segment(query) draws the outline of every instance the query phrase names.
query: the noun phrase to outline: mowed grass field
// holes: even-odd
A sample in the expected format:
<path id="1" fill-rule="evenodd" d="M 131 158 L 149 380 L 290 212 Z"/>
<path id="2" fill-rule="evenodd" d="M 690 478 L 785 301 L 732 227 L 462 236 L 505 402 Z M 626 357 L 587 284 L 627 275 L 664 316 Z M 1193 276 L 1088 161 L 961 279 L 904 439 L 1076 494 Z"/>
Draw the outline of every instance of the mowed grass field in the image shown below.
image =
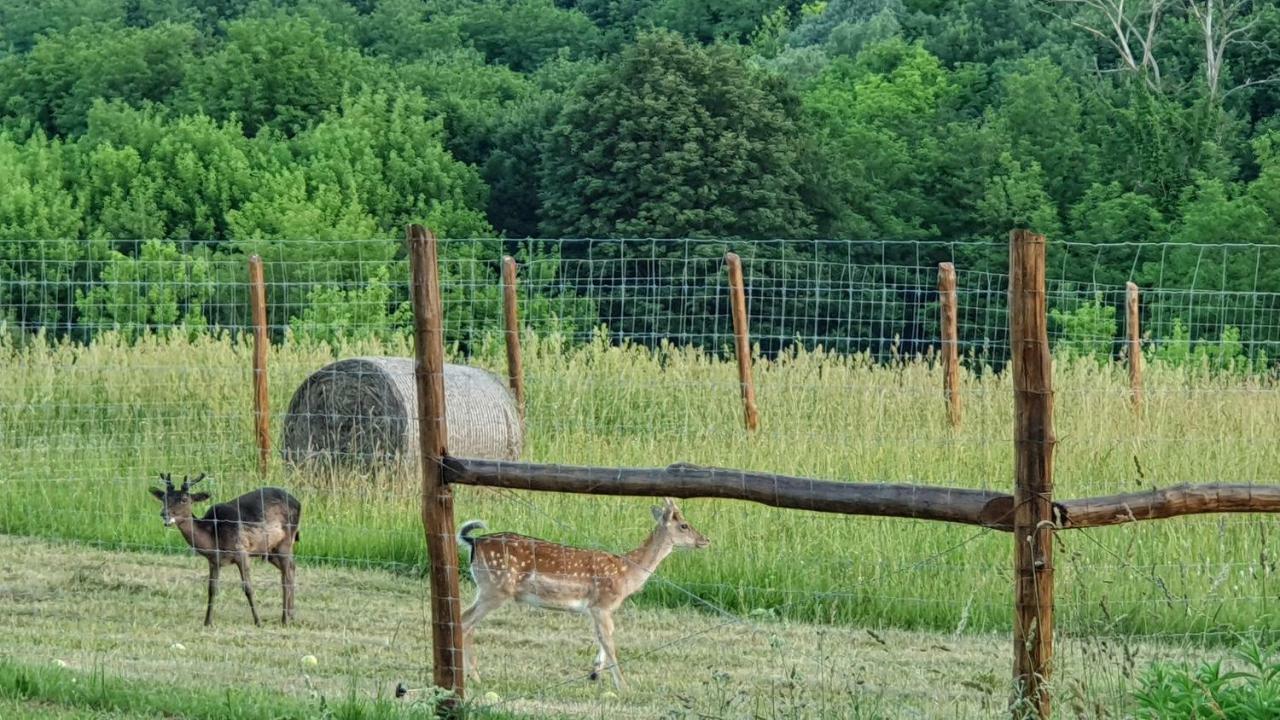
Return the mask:
<path id="1" fill-rule="evenodd" d="M 300 575 L 298 620 L 286 628 L 268 611 L 262 628 L 254 627 L 235 582 L 227 583 L 216 608 L 214 628 L 203 628 L 204 564 L 197 558 L 142 552 L 109 551 L 73 544 L 0 535 L 0 718 L 146 718 L 403 720 L 432 717 L 420 691 L 430 683 L 429 608 L 424 582 L 401 574 L 356 568 L 309 567 Z M 474 720 L 533 718 L 934 718 L 955 720 L 1007 716 L 1009 639 L 1007 633 L 947 633 L 857 628 L 759 617 L 731 618 L 694 610 L 628 606 L 618 616 L 619 655 L 630 686 L 622 694 L 584 677 L 594 652 L 584 617 L 512 606 L 496 611 L 475 635 L 482 679 L 468 686 Z M 1087 640 L 1060 642 L 1056 663 L 1055 700 L 1069 718 L 1121 717 L 1134 705 L 1126 692 L 1135 670 L 1155 659 L 1183 659 L 1195 651 L 1185 645 Z M 264 609 L 279 609 L 278 582 L 257 563 L 258 598 Z M 393 698 L 398 683 L 412 690 L 403 700 Z"/>
<path id="2" fill-rule="evenodd" d="M 734 362 L 691 349 L 616 347 L 603 339 L 572 345 L 558 338 L 525 338 L 528 409 L 525 460 L 613 466 L 661 466 L 678 461 L 849 481 L 1011 489 L 1012 390 L 1007 374 L 988 370 L 963 376 L 964 424 L 956 430 L 946 424 L 939 370 L 925 358 L 878 366 L 864 358 L 803 351 L 755 364 L 761 427 L 753 436 L 743 431 Z M 249 347 L 231 337 L 144 338 L 130 345 L 107 338 L 87 347 L 64 345 L 0 349 L 0 533 L 93 543 L 101 548 L 188 552 L 178 533 L 162 528 L 158 504 L 145 492 L 159 472 L 212 475 L 205 485 L 220 500 L 257 487 Z M 776 510 L 748 503 L 691 499 L 682 504 L 690 521 L 714 542 L 706 551 L 677 553 L 636 600 L 642 607 L 691 607 L 714 616 L 754 616 L 880 629 L 1005 632 L 1011 615 L 1011 536 L 968 526 Z M 1131 413 L 1124 368 L 1090 361 L 1061 362 L 1056 367 L 1056 492 L 1060 498 L 1097 495 L 1191 482 L 1280 482 L 1280 388 L 1271 380 L 1152 365 L 1145 376 L 1145 413 Z M 1058 628 L 1069 636 L 1138 635 L 1217 642 L 1228 631 L 1276 631 L 1275 518 L 1254 515 L 1206 516 L 1059 534 L 1056 562 Z M 289 488 L 305 505 L 299 557 L 304 567 L 372 568 L 419 575 L 424 555 L 415 475 L 315 476 L 291 471 L 276 459 L 266 483 Z M 481 517 L 490 527 L 620 552 L 639 543 L 650 528 L 648 500 L 456 489 L 457 521 Z M 293 391 L 307 375 L 335 358 L 364 354 L 412 355 L 410 346 L 357 344 L 337 349 L 288 344 L 272 349 L 270 363 L 273 437 Z M 500 370 L 502 350 L 495 342 L 467 361 Z"/>

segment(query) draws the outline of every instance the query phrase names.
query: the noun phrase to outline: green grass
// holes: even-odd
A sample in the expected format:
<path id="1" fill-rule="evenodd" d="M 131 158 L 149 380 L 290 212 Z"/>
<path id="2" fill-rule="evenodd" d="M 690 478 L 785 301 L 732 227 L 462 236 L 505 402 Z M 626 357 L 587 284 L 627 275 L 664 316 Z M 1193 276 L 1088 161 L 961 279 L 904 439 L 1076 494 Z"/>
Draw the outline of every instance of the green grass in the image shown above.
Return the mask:
<path id="1" fill-rule="evenodd" d="M 939 371 L 923 359 L 882 366 L 862 358 L 803 351 L 755 366 L 762 428 L 753 436 L 742 431 L 734 364 L 689 349 L 614 347 L 602 340 L 579 347 L 530 336 L 524 344 L 528 401 L 526 460 L 613 466 L 659 466 L 681 461 L 849 481 L 1008 489 L 1012 482 L 1012 390 L 1006 375 L 990 372 L 964 376 L 965 422 L 958 430 L 946 426 Z M 209 485 L 219 500 L 256 486 L 248 347 L 226 338 L 150 339 L 129 345 L 105 339 L 92 346 L 0 348 L 0 488 L 0 532 L 86 541 L 109 547 L 187 552 L 178 534 L 164 531 L 146 485 L 160 472 L 212 474 Z M 643 606 L 715 606 L 733 613 L 767 612 L 791 619 L 913 629 L 1007 630 L 1011 611 L 1011 536 L 966 526 L 778 510 L 746 503 L 689 500 L 683 504 L 690 521 L 714 541 L 710 550 L 675 555 L 638 599 Z M 1059 497 L 1098 495 L 1187 482 L 1275 482 L 1280 479 L 1280 394 L 1272 380 L 1222 376 L 1155 365 L 1146 374 L 1146 414 L 1136 419 L 1129 410 L 1124 369 L 1087 362 L 1059 363 L 1056 372 L 1056 492 Z M 1060 534 L 1056 560 L 1059 628 L 1066 634 L 1215 635 L 1227 629 L 1277 630 L 1272 518 L 1239 515 L 1191 518 Z M 292 474 L 277 463 L 268 481 L 294 491 L 305 504 L 300 556 L 304 565 L 365 565 L 418 573 L 424 560 L 415 476 L 325 477 Z M 490 527 L 617 551 L 638 543 L 648 530 L 647 500 L 456 489 L 457 520 L 482 517 Z M 353 346 L 335 351 L 292 345 L 272 349 L 270 376 L 275 437 L 292 392 L 306 375 L 332 359 L 365 352 L 409 355 L 408 347 Z M 500 351 L 493 347 L 471 362 L 500 368 Z"/>
<path id="2" fill-rule="evenodd" d="M 427 703 L 405 703 L 389 699 L 371 700 L 360 699 L 354 694 L 334 699 L 321 697 L 309 701 L 251 688 L 209 690 L 187 689 L 177 693 L 171 684 L 123 680 L 100 666 L 89 672 L 76 672 L 56 666 L 39 666 L 0 658 L 0 709 L 2 717 L 93 718 L 135 720 L 179 717 L 191 720 L 299 720 L 308 719 L 341 720 L 438 720 L 434 706 Z M 517 720 L 518 716 L 464 706 L 455 714 L 459 719 L 492 720 Z"/>

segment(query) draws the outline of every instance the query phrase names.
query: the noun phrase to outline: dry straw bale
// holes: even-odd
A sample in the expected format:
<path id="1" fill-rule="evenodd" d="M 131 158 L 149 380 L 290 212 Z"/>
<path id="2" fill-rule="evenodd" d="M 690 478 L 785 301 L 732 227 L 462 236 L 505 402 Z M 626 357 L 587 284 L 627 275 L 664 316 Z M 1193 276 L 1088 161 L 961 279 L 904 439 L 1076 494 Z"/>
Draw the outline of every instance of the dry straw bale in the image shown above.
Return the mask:
<path id="1" fill-rule="evenodd" d="M 415 462 L 419 456 L 415 360 L 395 357 L 357 357 L 334 362 L 311 374 L 295 391 L 283 423 L 282 452 L 286 460 L 297 465 L 316 461 L 369 468 L 399 462 Z M 502 379 L 487 371 L 462 365 L 445 364 L 445 387 L 449 453 L 455 456 L 496 459 L 518 459 L 523 444 L 523 429 L 515 401 Z"/>

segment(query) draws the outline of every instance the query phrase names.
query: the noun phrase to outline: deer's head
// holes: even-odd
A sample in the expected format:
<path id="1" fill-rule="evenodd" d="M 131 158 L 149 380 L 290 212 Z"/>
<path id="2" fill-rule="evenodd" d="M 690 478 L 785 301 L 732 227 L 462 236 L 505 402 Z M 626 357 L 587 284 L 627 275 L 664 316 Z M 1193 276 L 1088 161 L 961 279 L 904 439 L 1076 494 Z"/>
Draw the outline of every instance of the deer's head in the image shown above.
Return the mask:
<path id="1" fill-rule="evenodd" d="M 710 541 L 688 523 L 673 499 L 668 497 L 664 499 L 664 505 L 660 507 L 655 505 L 652 509 L 653 515 L 658 524 L 659 529 L 671 539 L 673 545 L 678 548 L 704 548 L 710 545 Z"/>
<path id="2" fill-rule="evenodd" d="M 150 493 L 162 503 L 161 515 L 166 526 L 172 525 L 178 521 L 192 517 L 192 504 L 210 499 L 209 493 L 203 492 L 190 493 L 191 488 L 204 479 L 206 474 L 201 474 L 194 480 L 190 480 L 184 475 L 182 484 L 179 488 L 174 487 L 170 474 L 163 472 L 160 476 L 165 485 L 163 489 L 154 487 L 150 488 Z"/>

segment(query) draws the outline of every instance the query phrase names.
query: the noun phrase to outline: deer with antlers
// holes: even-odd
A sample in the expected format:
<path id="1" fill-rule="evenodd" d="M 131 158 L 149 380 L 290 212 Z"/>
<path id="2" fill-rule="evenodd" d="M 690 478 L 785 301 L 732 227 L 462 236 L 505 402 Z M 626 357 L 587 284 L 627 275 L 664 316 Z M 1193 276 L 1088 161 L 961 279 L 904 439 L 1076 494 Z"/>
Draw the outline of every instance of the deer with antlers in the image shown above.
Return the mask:
<path id="1" fill-rule="evenodd" d="M 281 571 L 283 594 L 282 625 L 293 619 L 295 567 L 293 549 L 300 537 L 298 529 L 302 508 L 298 500 L 283 489 L 268 487 L 249 492 L 233 500 L 210 507 L 201 519 L 193 517 L 192 504 L 210 499 L 207 492 L 189 492 L 206 477 L 203 473 L 191 482 L 184 476 L 181 487 L 175 489 L 170 474 L 160 475 L 165 485 L 164 489 L 152 487 L 150 491 L 163 505 L 161 515 L 166 526 L 176 526 L 188 544 L 209 562 L 208 597 L 204 625 L 211 626 L 213 604 L 217 589 L 220 567 L 234 562 L 239 570 L 243 590 L 247 598 L 255 624 L 261 626 L 250 580 L 249 559 L 255 557 L 264 558 Z"/>
<path id="2" fill-rule="evenodd" d="M 484 617 L 510 599 L 536 607 L 589 614 L 599 649 L 590 676 L 593 681 L 606 666 L 610 670 L 615 687 L 621 690 L 625 685 L 615 652 L 613 614 L 626 599 L 640 590 L 662 561 L 676 548 L 706 548 L 711 542 L 688 523 L 672 498 L 666 498 L 664 506 L 651 508 L 657 524 L 643 544 L 623 555 L 571 547 L 512 533 L 500 533 L 474 537 L 471 533 L 486 526 L 475 520 L 464 523 L 458 533 L 458 540 L 470 547 L 471 573 L 479 592 L 475 601 L 462 616 L 464 659 L 472 676 L 478 678 L 478 665 L 471 650 L 473 630 Z"/>

